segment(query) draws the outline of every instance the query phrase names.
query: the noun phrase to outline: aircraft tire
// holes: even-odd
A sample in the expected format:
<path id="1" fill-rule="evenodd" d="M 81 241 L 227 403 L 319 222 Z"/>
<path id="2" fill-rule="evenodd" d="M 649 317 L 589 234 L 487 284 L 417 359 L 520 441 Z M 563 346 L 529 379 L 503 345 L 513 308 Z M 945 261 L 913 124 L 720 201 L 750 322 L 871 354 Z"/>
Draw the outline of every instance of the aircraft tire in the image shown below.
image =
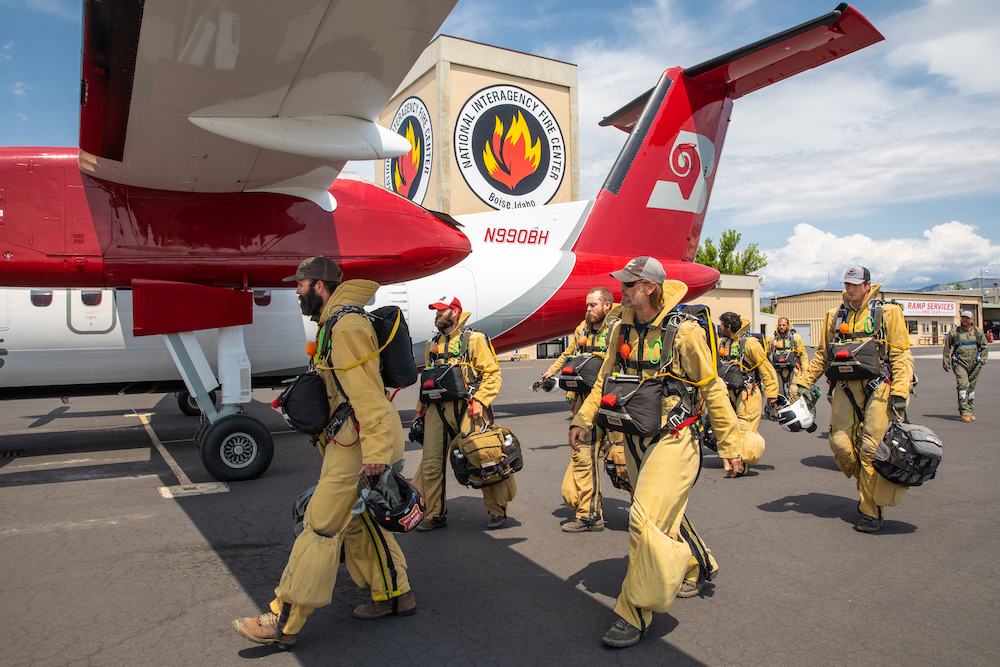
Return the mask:
<path id="1" fill-rule="evenodd" d="M 258 477 L 266 471 L 273 457 L 273 440 L 267 428 L 258 420 L 242 414 L 236 414 L 224 418 L 207 428 L 201 438 L 200 445 L 202 460 L 207 471 L 216 479 L 227 482 L 249 480 Z"/>
<path id="2" fill-rule="evenodd" d="M 193 397 L 186 389 L 176 393 L 178 406 L 182 413 L 188 416 L 199 416 L 201 411 Z M 213 404 L 216 404 L 217 396 L 216 390 L 209 391 L 209 397 Z"/>

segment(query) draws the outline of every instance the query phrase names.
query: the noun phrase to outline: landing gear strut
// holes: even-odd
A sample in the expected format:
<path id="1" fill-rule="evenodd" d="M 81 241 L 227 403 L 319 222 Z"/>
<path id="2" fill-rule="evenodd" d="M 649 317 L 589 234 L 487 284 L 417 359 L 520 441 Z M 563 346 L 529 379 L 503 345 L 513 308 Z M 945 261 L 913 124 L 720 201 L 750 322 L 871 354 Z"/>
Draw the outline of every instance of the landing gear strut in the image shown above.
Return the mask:
<path id="1" fill-rule="evenodd" d="M 190 414 L 185 408 L 193 400 L 202 416 L 202 423 L 194 437 L 195 443 L 201 450 L 202 460 L 207 471 L 216 479 L 227 482 L 254 479 L 265 472 L 273 458 L 273 440 L 268 429 L 258 420 L 244 413 L 243 404 L 250 402 L 250 365 L 243 342 L 242 326 L 220 328 L 218 332 L 219 380 L 214 375 L 193 332 L 164 334 L 163 337 L 188 390 L 186 400 L 178 402 L 183 412 Z M 221 386 L 221 409 L 215 409 L 215 388 Z"/>

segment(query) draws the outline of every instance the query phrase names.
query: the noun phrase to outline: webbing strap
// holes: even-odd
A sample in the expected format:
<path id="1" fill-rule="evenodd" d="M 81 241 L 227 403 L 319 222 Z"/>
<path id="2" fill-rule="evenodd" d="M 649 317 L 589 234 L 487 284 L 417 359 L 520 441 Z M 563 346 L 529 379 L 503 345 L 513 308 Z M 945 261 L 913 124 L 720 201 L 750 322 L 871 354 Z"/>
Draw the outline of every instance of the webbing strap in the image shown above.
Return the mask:
<path id="1" fill-rule="evenodd" d="M 713 573 L 708 555 L 708 551 L 707 547 L 695 530 L 685 513 L 682 518 L 680 529 L 680 536 L 688 545 L 692 553 L 699 565 L 699 572 L 697 581 L 699 584 L 708 578 L 709 575 Z"/>

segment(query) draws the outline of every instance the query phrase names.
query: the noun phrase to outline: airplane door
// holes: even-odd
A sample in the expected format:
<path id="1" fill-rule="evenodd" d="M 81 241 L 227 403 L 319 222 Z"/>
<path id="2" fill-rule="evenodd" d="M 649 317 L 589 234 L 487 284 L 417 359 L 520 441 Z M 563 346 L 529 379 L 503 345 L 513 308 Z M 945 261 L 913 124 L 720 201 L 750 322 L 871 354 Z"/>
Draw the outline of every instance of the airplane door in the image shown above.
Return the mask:
<path id="1" fill-rule="evenodd" d="M 113 330 L 117 324 L 115 302 L 115 290 L 82 290 L 74 289 L 68 290 L 67 309 L 67 321 L 69 329 L 73 332 L 79 334 L 105 334 Z"/>

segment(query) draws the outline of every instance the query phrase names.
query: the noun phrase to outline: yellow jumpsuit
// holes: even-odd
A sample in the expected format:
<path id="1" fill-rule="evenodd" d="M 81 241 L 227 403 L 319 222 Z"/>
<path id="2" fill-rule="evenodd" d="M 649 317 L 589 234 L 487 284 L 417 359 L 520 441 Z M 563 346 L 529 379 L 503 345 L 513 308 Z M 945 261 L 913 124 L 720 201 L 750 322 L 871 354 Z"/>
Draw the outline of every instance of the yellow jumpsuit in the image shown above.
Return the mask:
<path id="1" fill-rule="evenodd" d="M 896 485 L 880 476 L 872 465 L 875 450 L 881 441 L 890 421 L 889 396 L 908 398 L 912 376 L 912 356 L 908 353 L 909 337 L 901 309 L 894 304 L 885 304 L 882 317 L 884 337 L 879 347 L 882 360 L 887 357 L 892 383 L 882 382 L 866 400 L 865 381 L 858 380 L 847 382 L 846 387 L 863 413 L 863 419 L 859 420 L 842 384 L 838 382 L 834 389 L 829 440 L 837 465 L 847 477 L 856 477 L 860 498 L 859 510 L 867 516 L 880 517 L 882 507 L 899 505 L 909 487 Z M 825 316 L 822 341 L 807 370 L 803 372 L 799 385 L 807 387 L 813 385 L 826 370 L 829 359 L 829 345 L 834 341 L 838 308 L 833 308 Z M 842 299 L 848 314 L 846 322 L 848 332 L 864 332 L 870 312 L 870 300 L 880 293 L 881 284 L 873 284 L 864 304 L 857 311 L 852 308 L 845 292 Z"/>
<path id="2" fill-rule="evenodd" d="M 761 385 L 765 399 L 776 398 L 778 394 L 777 373 L 768 361 L 763 347 L 755 337 L 749 336 L 744 339 L 742 351 L 737 348 L 740 337 L 750 328 L 750 320 L 742 319 L 740 329 L 733 338 L 720 339 L 720 356 L 729 356 L 734 350 L 745 373 L 759 371 L 760 383 L 756 383 L 748 390 L 737 391 L 729 389 L 729 395 L 739 421 L 739 427 L 744 440 L 741 459 L 748 466 L 756 465 L 761 460 L 765 445 L 764 438 L 757 433 L 762 413 Z"/>
<path id="3" fill-rule="evenodd" d="M 766 338 L 766 352 L 768 360 L 772 361 L 775 350 L 791 350 L 793 359 L 797 362 L 791 368 L 781 369 L 775 367 L 780 393 L 791 399 L 795 398 L 795 388 L 802 370 L 808 367 L 809 361 L 804 342 L 800 336 L 793 330 L 789 330 L 788 335 L 782 338 L 776 331 L 773 336 Z"/>
<path id="4" fill-rule="evenodd" d="M 463 401 L 450 401 L 436 404 L 418 404 L 418 411 L 424 414 L 424 437 L 422 458 L 412 481 L 425 500 L 425 517 L 432 519 L 443 519 L 447 516 L 446 497 L 446 471 L 453 442 L 482 424 L 478 419 L 475 425 L 468 413 L 468 405 Z M 479 377 L 478 387 L 473 396 L 487 410 L 498 395 L 501 384 L 501 374 L 496 356 L 486 336 L 479 332 L 473 332 L 469 340 L 468 363 L 462 366 L 467 385 Z M 462 312 L 456 327 L 449 336 L 439 335 L 427 341 L 425 352 L 425 364 L 429 364 L 432 346 L 437 346 L 440 353 L 458 351 L 459 355 L 451 354 L 446 362 L 438 361 L 434 363 L 459 364 L 462 360 L 461 341 L 465 323 L 472 313 Z M 485 506 L 492 516 L 506 516 L 506 507 L 516 494 L 516 482 L 512 473 L 507 479 L 482 489 Z M 442 413 L 450 429 L 446 429 L 441 419 Z"/>
<path id="5" fill-rule="evenodd" d="M 692 436 L 690 428 L 684 428 L 675 435 L 669 432 L 659 438 L 626 436 L 626 453 L 628 472 L 634 486 L 634 494 L 629 516 L 629 559 L 627 573 L 614 611 L 631 625 L 644 631 L 651 620 L 652 612 L 667 613 L 684 579 L 694 579 L 699 566 L 690 548 L 680 535 L 690 490 L 698 474 L 700 442 Z M 699 326 L 690 321 L 680 325 L 673 342 L 670 373 L 698 386 L 698 392 L 709 412 L 712 425 L 719 442 L 719 455 L 725 458 L 738 458 L 742 445 L 737 420 L 723 382 L 717 375 L 716 358 Z M 621 325 L 633 325 L 629 335 L 629 359 L 639 360 L 639 333 L 634 327 L 634 311 L 625 308 L 621 322 L 614 326 L 611 335 L 612 345 L 595 386 L 574 418 L 572 424 L 589 431 L 598 412 L 605 377 L 616 370 L 621 349 L 617 342 Z M 663 283 L 665 304 L 646 332 L 657 330 L 669 311 L 682 300 L 688 289 L 682 282 L 670 280 Z M 675 395 L 662 400 L 662 423 L 666 424 L 668 414 L 680 399 Z M 649 360 L 653 341 L 660 337 L 649 334 L 642 347 L 642 359 Z M 644 377 L 652 377 L 656 369 L 641 371 Z M 711 558 L 712 571 L 718 567 Z"/>
<path id="6" fill-rule="evenodd" d="M 593 522 L 603 519 L 602 500 L 599 471 L 601 462 L 602 444 L 608 436 L 603 430 L 592 428 L 576 452 L 571 450 L 571 459 L 563 478 L 561 491 L 566 507 L 574 511 L 577 519 Z M 556 376 L 560 374 L 568 357 L 574 354 L 588 352 L 604 357 L 608 346 L 609 329 L 619 319 L 609 313 L 596 330 L 592 329 L 586 319 L 577 327 L 565 351 L 549 368 L 548 372 Z M 583 399 L 571 392 L 572 411 L 575 416 Z M 615 306 L 611 312 L 620 312 L 620 306 Z"/>
<path id="7" fill-rule="evenodd" d="M 379 349 L 377 338 L 368 318 L 358 314 L 346 314 L 333 326 L 329 358 L 313 360 L 326 383 L 332 413 L 348 396 L 356 415 L 329 437 L 322 433 L 317 444 L 324 456 L 320 477 L 305 514 L 303 532 L 296 539 L 270 608 L 277 616 L 284 633 L 297 634 L 313 609 L 330 604 L 343 544 L 347 570 L 358 587 L 370 587 L 373 600 L 380 601 L 400 596 L 409 591 L 405 559 L 392 533 L 383 530 L 364 513 L 353 517 L 350 510 L 358 501 L 357 487 L 362 464 L 391 464 L 402 459 L 404 438 L 398 411 L 388 399 L 379 371 L 380 361 L 378 354 L 354 368 L 346 369 Z M 368 280 L 349 280 L 338 286 L 324 308 L 319 323 L 321 332 L 330 316 L 346 305 L 364 307 L 380 285 Z M 334 378 L 334 372 L 346 396 L 342 393 Z"/>

